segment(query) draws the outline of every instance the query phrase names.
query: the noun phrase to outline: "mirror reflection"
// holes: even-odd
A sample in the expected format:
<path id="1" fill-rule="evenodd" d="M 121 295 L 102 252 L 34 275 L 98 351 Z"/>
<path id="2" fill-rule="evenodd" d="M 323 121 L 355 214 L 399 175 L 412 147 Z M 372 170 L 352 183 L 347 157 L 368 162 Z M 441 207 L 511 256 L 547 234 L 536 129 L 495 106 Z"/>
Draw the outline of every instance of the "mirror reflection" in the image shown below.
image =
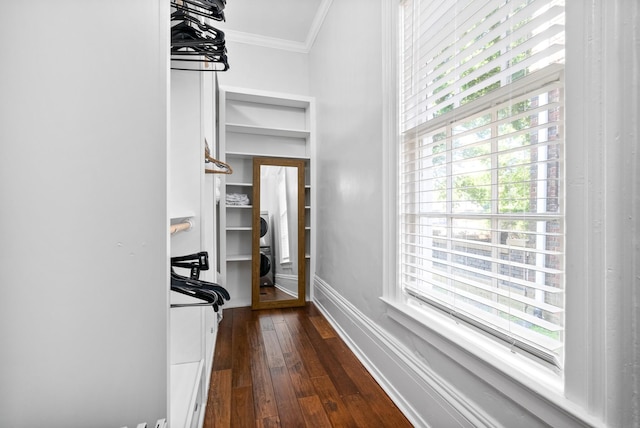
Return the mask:
<path id="1" fill-rule="evenodd" d="M 253 308 L 297 306 L 303 305 L 305 300 L 304 275 L 304 207 L 303 203 L 304 187 L 304 161 L 291 159 L 255 158 L 254 163 L 254 208 L 253 261 Z"/>

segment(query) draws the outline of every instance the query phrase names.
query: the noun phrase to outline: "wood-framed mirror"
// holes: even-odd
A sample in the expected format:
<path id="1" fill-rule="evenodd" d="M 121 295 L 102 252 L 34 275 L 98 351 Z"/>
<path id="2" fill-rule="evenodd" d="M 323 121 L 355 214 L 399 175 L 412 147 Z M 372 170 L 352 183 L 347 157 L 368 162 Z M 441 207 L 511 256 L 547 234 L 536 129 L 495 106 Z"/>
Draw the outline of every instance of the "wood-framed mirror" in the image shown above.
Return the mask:
<path id="1" fill-rule="evenodd" d="M 252 266 L 252 309 L 259 309 L 304 306 L 306 297 L 305 229 L 304 191 L 305 161 L 301 159 L 257 157 L 253 160 Z"/>

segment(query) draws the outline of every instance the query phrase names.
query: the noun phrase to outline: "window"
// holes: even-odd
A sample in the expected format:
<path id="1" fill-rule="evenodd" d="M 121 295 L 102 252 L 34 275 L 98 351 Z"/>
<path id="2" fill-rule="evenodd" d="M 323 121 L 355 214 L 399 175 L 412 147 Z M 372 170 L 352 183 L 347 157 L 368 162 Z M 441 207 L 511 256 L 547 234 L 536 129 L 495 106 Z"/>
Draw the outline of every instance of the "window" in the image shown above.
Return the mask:
<path id="1" fill-rule="evenodd" d="M 562 364 L 564 339 L 564 233 L 563 124 L 564 2 L 551 0 L 457 0 L 405 0 L 401 2 L 400 132 L 399 171 L 399 280 L 406 297 L 445 312 L 556 365 Z"/>

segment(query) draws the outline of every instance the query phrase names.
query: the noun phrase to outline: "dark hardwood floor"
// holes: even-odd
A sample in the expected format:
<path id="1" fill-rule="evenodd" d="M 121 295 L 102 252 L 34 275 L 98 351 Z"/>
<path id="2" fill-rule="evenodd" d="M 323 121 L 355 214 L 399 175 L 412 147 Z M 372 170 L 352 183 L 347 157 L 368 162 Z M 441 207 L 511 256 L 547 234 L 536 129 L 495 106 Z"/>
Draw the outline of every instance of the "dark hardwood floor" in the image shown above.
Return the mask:
<path id="1" fill-rule="evenodd" d="M 253 311 L 249 308 L 225 309 L 219 328 L 214 358 L 211 383 L 204 424 L 205 428 L 224 427 L 410 427 L 411 425 L 335 332 L 318 310 L 311 303 L 302 308 L 276 309 Z"/>

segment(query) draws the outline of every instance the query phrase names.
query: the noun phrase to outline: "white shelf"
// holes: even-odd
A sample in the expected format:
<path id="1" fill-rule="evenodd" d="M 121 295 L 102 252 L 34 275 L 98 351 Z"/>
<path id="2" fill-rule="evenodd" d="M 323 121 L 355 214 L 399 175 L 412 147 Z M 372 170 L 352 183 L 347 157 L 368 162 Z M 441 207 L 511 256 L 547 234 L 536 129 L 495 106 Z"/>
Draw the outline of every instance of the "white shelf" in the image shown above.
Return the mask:
<path id="1" fill-rule="evenodd" d="M 202 376 L 203 368 L 203 360 L 194 362 L 177 364 L 170 365 L 170 392 L 171 396 L 170 415 L 170 427 L 190 427 L 193 415 Z"/>
<path id="2" fill-rule="evenodd" d="M 252 229 L 252 227 L 251 226 L 245 227 L 232 226 L 230 227 L 226 227 L 226 230 L 229 231 L 251 231 Z"/>
<path id="3" fill-rule="evenodd" d="M 266 104 L 270 105 L 287 107 L 300 108 L 302 109 L 310 107 L 310 101 L 308 98 L 295 95 L 285 95 L 270 93 L 265 91 L 253 90 L 248 90 L 241 88 L 225 87 L 227 101 L 228 100 Z"/>
<path id="4" fill-rule="evenodd" d="M 254 185 L 251 183 L 244 183 L 232 182 L 228 182 L 227 181 L 226 186 L 247 187 L 251 187 Z"/>
<path id="5" fill-rule="evenodd" d="M 253 207 L 253 205 L 234 205 L 228 204 L 227 203 L 226 208 L 241 209 L 252 209 Z"/>
<path id="6" fill-rule="evenodd" d="M 249 253 L 248 255 L 228 255 L 226 259 L 229 262 L 248 261 L 251 261 L 252 257 Z"/>
<path id="7" fill-rule="evenodd" d="M 288 158 L 310 160 L 309 156 L 301 156 L 276 154 L 264 152 L 241 152 L 227 151 L 226 154 L 227 157 L 250 158 L 257 157 L 267 157 L 284 158 Z"/>
<path id="8" fill-rule="evenodd" d="M 191 211 L 187 211 L 181 212 L 177 211 L 169 214 L 170 221 L 177 221 L 191 218 L 195 217 L 195 213 Z"/>
<path id="9" fill-rule="evenodd" d="M 265 135 L 283 137 L 307 139 L 310 135 L 310 131 L 306 130 L 288 129 L 267 127 L 250 125 L 226 123 L 226 128 L 227 132 L 231 132 L 258 135 Z"/>

